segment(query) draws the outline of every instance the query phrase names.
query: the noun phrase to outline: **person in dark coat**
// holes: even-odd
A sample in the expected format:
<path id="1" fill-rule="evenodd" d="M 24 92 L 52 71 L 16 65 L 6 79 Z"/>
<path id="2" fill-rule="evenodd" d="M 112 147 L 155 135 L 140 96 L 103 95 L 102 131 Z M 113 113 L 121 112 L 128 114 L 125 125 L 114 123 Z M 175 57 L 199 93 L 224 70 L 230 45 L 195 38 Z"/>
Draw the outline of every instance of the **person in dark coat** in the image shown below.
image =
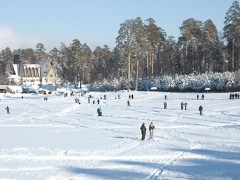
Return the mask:
<path id="1" fill-rule="evenodd" d="M 7 110 L 7 114 L 9 114 L 10 107 L 9 109 L 8 105 L 5 109 Z"/>
<path id="2" fill-rule="evenodd" d="M 102 116 L 102 108 L 100 107 L 98 108 L 97 109 L 98 116 Z"/>
<path id="3" fill-rule="evenodd" d="M 183 110 L 184 103 L 182 101 L 180 105 L 181 105 L 181 110 Z"/>
<path id="4" fill-rule="evenodd" d="M 128 99 L 127 104 L 129 107 L 130 105 L 130 101 Z"/>
<path id="5" fill-rule="evenodd" d="M 200 104 L 199 109 L 200 115 L 202 115 L 202 112 L 203 108 Z"/>
<path id="6" fill-rule="evenodd" d="M 187 103 L 186 102 L 184 103 L 185 109 L 186 111 L 187 109 Z"/>
<path id="7" fill-rule="evenodd" d="M 164 105 L 164 109 L 167 109 L 167 102 L 165 100 Z"/>
<path id="8" fill-rule="evenodd" d="M 140 128 L 142 136 L 142 140 L 144 140 L 145 139 L 146 131 L 147 130 L 144 123 L 143 123 Z"/>
<path id="9" fill-rule="evenodd" d="M 102 108 L 100 107 L 98 108 L 97 109 L 98 116 L 102 116 Z"/>

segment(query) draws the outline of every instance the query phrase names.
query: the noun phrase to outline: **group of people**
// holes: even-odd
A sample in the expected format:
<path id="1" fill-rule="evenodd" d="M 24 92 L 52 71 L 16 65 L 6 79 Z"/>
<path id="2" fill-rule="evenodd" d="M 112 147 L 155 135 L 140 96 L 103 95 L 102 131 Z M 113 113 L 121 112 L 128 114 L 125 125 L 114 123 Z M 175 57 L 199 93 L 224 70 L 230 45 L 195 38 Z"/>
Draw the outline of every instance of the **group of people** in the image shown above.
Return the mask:
<path id="1" fill-rule="evenodd" d="M 134 95 L 132 94 L 133 95 L 129 95 L 129 99 L 134 99 Z"/>
<path id="2" fill-rule="evenodd" d="M 180 106 L 181 104 L 181 110 L 185 109 L 184 108 L 184 106 L 186 111 L 187 109 L 187 103 L 185 102 L 186 103 L 181 102 Z"/>
<path id="3" fill-rule="evenodd" d="M 240 93 L 231 93 L 229 97 L 229 99 L 240 99 Z"/>
<path id="4" fill-rule="evenodd" d="M 204 94 L 202 94 L 201 99 L 204 100 Z M 199 100 L 199 95 L 197 93 L 197 100 Z"/>
<path id="5" fill-rule="evenodd" d="M 147 129 L 145 125 L 145 123 L 142 123 L 141 127 L 140 128 L 142 136 L 142 138 L 140 139 L 145 140 L 146 133 Z M 153 123 L 152 121 L 149 126 L 150 138 L 151 140 L 153 137 L 153 131 L 155 128 L 154 124 Z"/>

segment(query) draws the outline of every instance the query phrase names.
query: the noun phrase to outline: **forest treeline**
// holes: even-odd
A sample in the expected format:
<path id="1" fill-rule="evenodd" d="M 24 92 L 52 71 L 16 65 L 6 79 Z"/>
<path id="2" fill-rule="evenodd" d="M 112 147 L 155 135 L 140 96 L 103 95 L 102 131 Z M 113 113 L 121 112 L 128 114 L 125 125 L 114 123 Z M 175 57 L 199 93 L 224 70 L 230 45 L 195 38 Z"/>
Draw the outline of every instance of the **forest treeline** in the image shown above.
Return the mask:
<path id="1" fill-rule="evenodd" d="M 224 24 L 224 28 L 219 32 L 211 19 L 202 22 L 192 18 L 187 19 L 183 21 L 180 27 L 180 35 L 176 40 L 175 37 L 167 36 L 167 32 L 162 28 L 157 26 L 153 18 L 149 18 L 144 21 L 139 17 L 127 20 L 121 24 L 116 39 L 116 46 L 111 50 L 106 44 L 102 47 L 97 47 L 93 50 L 86 44 L 77 39 L 72 40 L 71 44 L 68 45 L 61 43 L 60 49 L 54 48 L 47 53 L 43 43 L 38 43 L 35 49 L 18 49 L 12 50 L 8 47 L 0 51 L 0 84 L 10 83 L 5 78 L 14 73 L 12 64 L 17 63 L 39 63 L 46 59 L 50 59 L 55 67 L 62 82 L 69 82 L 77 86 L 80 83 L 92 83 L 104 80 L 110 81 L 114 79 L 129 78 L 134 79 L 147 78 L 168 75 L 179 75 L 198 74 L 213 73 L 236 72 L 240 69 L 240 6 L 238 1 L 233 1 L 232 5 L 226 12 Z"/>

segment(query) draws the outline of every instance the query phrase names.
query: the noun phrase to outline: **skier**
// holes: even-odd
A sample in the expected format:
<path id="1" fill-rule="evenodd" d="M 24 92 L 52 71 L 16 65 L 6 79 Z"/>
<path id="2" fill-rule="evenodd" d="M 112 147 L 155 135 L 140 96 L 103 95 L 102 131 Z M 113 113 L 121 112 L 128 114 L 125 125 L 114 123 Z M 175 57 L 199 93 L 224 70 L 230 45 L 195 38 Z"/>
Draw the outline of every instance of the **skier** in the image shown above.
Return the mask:
<path id="1" fill-rule="evenodd" d="M 9 109 L 8 105 L 5 109 L 7 110 L 7 114 L 9 114 L 10 107 Z"/>
<path id="2" fill-rule="evenodd" d="M 202 115 L 203 106 L 202 108 L 201 104 L 199 107 L 200 115 Z"/>
<path id="3" fill-rule="evenodd" d="M 142 136 L 142 140 L 146 139 L 145 138 L 146 132 L 146 128 L 144 122 L 140 128 Z"/>
<path id="4" fill-rule="evenodd" d="M 130 101 L 128 99 L 127 104 L 129 107 L 130 105 Z"/>
<path id="5" fill-rule="evenodd" d="M 204 100 L 204 95 L 202 93 L 202 100 Z"/>
<path id="6" fill-rule="evenodd" d="M 149 126 L 150 137 L 152 140 L 153 136 L 153 130 L 155 129 L 155 125 L 154 127 L 153 122 L 151 122 Z"/>
<path id="7" fill-rule="evenodd" d="M 199 100 L 199 95 L 197 93 L 197 100 Z"/>

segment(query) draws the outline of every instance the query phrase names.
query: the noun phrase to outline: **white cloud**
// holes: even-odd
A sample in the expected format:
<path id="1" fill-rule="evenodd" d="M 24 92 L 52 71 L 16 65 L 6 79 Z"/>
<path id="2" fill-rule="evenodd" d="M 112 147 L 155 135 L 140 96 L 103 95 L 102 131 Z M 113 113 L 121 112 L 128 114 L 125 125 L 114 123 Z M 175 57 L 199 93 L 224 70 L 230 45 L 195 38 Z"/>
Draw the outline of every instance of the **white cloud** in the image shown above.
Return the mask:
<path id="1" fill-rule="evenodd" d="M 43 43 L 44 46 L 46 50 L 46 52 L 48 52 L 53 48 L 55 47 L 59 49 L 61 45 L 61 42 L 65 43 L 67 47 L 68 46 L 72 43 L 72 40 L 77 39 L 79 39 L 81 43 L 85 43 L 90 47 L 93 52 L 97 46 L 103 47 L 104 44 L 101 43 L 97 41 L 87 40 L 83 37 L 77 37 L 67 38 L 67 39 L 62 37 L 58 40 L 54 39 L 51 39 L 51 38 L 47 40 L 36 37 L 33 37 L 25 33 L 21 33 L 14 31 L 11 27 L 7 26 L 0 26 L 0 51 L 8 47 L 9 47 L 12 51 L 18 49 L 24 49 L 29 48 L 36 49 L 36 45 L 39 43 Z M 110 48 L 111 50 L 111 45 Z"/>
<path id="2" fill-rule="evenodd" d="M 33 37 L 31 37 L 25 34 L 14 32 L 10 27 L 6 27 L 0 27 L 0 50 L 4 49 L 7 47 L 9 47 L 11 50 L 23 48 L 31 48 L 35 49 L 35 48 L 37 44 L 38 43 L 43 41 L 39 38 Z"/>

